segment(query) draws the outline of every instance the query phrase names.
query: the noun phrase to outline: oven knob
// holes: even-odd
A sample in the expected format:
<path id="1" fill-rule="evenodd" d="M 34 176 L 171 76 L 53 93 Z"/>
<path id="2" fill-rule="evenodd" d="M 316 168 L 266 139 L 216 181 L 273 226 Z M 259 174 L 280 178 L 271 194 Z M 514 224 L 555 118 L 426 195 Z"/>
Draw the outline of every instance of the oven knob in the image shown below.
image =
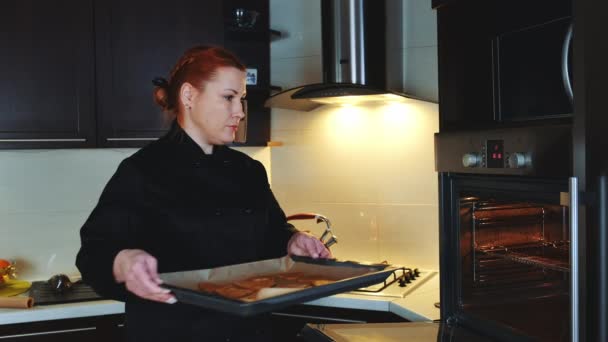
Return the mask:
<path id="1" fill-rule="evenodd" d="M 526 153 L 514 152 L 509 155 L 508 160 L 508 166 L 511 168 L 520 168 L 529 167 L 531 164 L 531 157 L 530 155 Z"/>
<path id="2" fill-rule="evenodd" d="M 480 165 L 481 159 L 481 155 L 478 153 L 465 153 L 462 158 L 462 163 L 464 167 L 476 167 Z"/>

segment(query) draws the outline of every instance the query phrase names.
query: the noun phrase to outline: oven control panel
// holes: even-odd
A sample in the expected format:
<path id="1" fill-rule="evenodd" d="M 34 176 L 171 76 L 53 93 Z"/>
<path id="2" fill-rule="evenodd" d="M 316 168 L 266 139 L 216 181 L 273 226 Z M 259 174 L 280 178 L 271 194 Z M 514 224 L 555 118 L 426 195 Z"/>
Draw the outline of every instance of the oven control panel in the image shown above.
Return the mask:
<path id="1" fill-rule="evenodd" d="M 532 158 L 530 153 L 522 152 L 504 152 L 504 140 L 487 140 L 486 143 L 481 146 L 480 152 L 472 152 L 464 153 L 462 160 L 463 167 L 470 168 L 480 167 L 483 168 L 523 168 L 532 166 Z"/>
<path id="2" fill-rule="evenodd" d="M 468 131 L 441 133 L 435 134 L 435 156 L 436 172 L 456 172 L 486 174 L 568 176 L 571 172 L 571 148 L 571 126 L 560 125 L 551 127 L 530 127 L 506 129 L 489 131 Z"/>

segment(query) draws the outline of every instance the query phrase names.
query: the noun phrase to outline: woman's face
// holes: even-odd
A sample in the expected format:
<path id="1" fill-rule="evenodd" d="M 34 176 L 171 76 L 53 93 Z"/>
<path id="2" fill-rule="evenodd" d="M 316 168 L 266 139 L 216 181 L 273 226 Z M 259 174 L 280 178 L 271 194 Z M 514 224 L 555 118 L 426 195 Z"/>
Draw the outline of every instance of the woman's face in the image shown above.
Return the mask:
<path id="1" fill-rule="evenodd" d="M 245 117 L 242 102 L 246 94 L 246 73 L 234 67 L 219 67 L 214 78 L 205 83 L 202 91 L 192 87 L 192 95 L 189 101 L 185 102 L 186 107 L 191 106 L 185 110 L 190 126 L 194 128 L 196 137 L 199 143 L 211 145 L 221 145 L 233 142 L 240 121 Z"/>

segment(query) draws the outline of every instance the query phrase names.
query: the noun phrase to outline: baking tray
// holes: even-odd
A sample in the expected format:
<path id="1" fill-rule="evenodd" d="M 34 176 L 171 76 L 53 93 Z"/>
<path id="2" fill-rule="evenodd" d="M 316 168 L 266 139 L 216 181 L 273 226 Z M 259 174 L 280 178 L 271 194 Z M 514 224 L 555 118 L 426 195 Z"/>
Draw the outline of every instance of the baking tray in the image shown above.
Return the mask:
<path id="1" fill-rule="evenodd" d="M 340 261 L 333 259 L 315 259 L 297 256 L 288 256 L 281 258 L 228 266 L 213 269 L 168 273 L 164 273 L 160 275 L 163 280 L 163 287 L 170 289 L 179 302 L 199 306 L 204 308 L 242 316 L 249 316 L 278 310 L 293 305 L 373 285 L 383 281 L 397 268 L 384 264 L 364 264 L 351 261 Z M 221 284 L 251 277 L 281 273 L 282 272 L 300 272 L 311 275 L 323 275 L 336 280 L 328 284 L 301 289 L 290 289 L 288 293 L 276 293 L 265 298 L 245 302 L 199 291 L 198 283 L 203 281 Z"/>

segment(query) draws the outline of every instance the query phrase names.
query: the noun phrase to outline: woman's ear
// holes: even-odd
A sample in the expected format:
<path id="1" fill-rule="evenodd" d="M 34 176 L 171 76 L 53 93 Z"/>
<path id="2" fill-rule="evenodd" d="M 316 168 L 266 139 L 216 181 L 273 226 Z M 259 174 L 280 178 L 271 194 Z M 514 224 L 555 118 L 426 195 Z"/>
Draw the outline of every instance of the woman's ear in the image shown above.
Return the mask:
<path id="1" fill-rule="evenodd" d="M 194 98 L 197 94 L 198 90 L 189 83 L 188 82 L 184 82 L 181 87 L 180 92 L 180 100 L 186 110 L 188 110 L 192 107 Z"/>

